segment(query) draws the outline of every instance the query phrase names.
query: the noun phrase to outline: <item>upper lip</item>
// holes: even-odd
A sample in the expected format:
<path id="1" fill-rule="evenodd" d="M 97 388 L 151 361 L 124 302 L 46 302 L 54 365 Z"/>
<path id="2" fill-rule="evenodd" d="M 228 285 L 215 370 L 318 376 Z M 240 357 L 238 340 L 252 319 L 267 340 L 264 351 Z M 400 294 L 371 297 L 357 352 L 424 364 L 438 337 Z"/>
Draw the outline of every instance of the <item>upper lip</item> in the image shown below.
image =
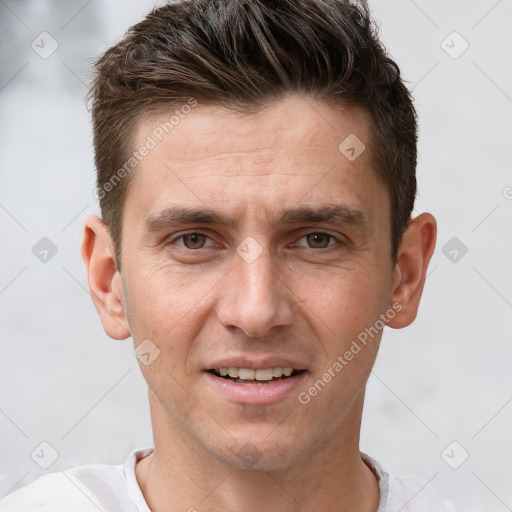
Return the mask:
<path id="1" fill-rule="evenodd" d="M 305 370 L 306 368 L 304 364 L 287 358 L 273 356 L 263 357 L 256 357 L 250 358 L 246 356 L 234 356 L 220 359 L 212 363 L 208 367 L 204 368 L 207 370 L 232 367 L 237 368 L 256 369 L 278 368 L 292 368 L 296 370 Z"/>

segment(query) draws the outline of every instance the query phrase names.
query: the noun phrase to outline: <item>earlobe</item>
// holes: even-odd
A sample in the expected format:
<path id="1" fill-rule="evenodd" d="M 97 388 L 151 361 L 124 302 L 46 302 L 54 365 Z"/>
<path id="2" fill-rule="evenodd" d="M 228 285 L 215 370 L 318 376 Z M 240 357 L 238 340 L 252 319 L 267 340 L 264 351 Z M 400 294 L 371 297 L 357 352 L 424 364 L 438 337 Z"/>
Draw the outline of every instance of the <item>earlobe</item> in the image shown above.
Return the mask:
<path id="1" fill-rule="evenodd" d="M 91 216 L 85 222 L 82 246 L 82 257 L 87 269 L 89 287 L 93 301 L 101 320 L 104 329 L 108 336 L 114 339 L 125 339 L 130 336 L 130 332 L 122 293 L 121 278 L 116 265 L 114 245 L 108 228 L 98 216 Z"/>
<path id="2" fill-rule="evenodd" d="M 416 317 L 425 282 L 428 265 L 435 247 L 437 228 L 435 218 L 426 212 L 411 220 L 403 236 L 398 252 L 391 304 L 401 304 L 401 309 L 395 317 L 387 322 L 388 326 L 395 328 L 401 328 L 410 325 Z"/>

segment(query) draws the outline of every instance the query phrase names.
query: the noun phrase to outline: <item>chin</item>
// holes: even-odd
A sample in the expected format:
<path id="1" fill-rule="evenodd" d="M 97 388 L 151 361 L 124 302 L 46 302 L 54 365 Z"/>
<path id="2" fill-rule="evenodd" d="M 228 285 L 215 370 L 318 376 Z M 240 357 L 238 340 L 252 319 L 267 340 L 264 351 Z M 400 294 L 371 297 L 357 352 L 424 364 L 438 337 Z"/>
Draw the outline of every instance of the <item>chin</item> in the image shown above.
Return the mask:
<path id="1" fill-rule="evenodd" d="M 216 458 L 232 468 L 243 470 L 270 471 L 284 470 L 297 463 L 303 454 L 305 450 L 296 436 L 290 436 L 276 435 L 271 439 L 267 435 L 258 436 L 237 436 L 238 439 L 228 447 L 218 449 L 211 452 Z"/>

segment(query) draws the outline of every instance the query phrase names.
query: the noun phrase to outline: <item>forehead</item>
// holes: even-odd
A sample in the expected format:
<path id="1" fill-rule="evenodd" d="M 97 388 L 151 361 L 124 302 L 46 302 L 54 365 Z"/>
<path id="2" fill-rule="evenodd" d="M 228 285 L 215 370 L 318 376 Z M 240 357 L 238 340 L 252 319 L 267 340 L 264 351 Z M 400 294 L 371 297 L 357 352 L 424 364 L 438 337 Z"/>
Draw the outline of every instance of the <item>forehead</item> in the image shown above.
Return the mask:
<path id="1" fill-rule="evenodd" d="M 170 205 L 206 207 L 235 215 L 256 209 L 271 218 L 271 210 L 296 205 L 319 207 L 340 202 L 349 207 L 364 210 L 370 218 L 379 207 L 387 207 L 387 193 L 372 167 L 370 152 L 371 147 L 369 118 L 361 108 L 346 106 L 334 107 L 319 101 L 293 94 L 255 113 L 245 114 L 224 107 L 199 104 L 192 109 L 180 109 L 179 105 L 164 113 L 140 121 L 135 132 L 135 149 L 147 145 L 152 147 L 138 164 L 129 188 L 127 200 L 136 196 L 139 213 L 151 214 Z"/>
<path id="2" fill-rule="evenodd" d="M 355 136 L 369 144 L 369 118 L 362 108 L 347 105 L 334 107 L 320 101 L 297 95 L 290 95 L 254 113 L 246 113 L 214 105 L 198 105 L 185 114 L 180 112 L 184 106 L 178 105 L 168 112 L 142 120 L 138 125 L 135 136 L 136 145 L 142 143 L 147 136 L 153 137 L 158 146 L 165 146 L 174 153 L 173 161 L 176 166 L 183 162 L 192 170 L 194 162 L 210 160 L 213 164 L 229 154 L 232 163 L 241 162 L 240 174 L 244 172 L 249 154 L 260 156 L 261 163 L 265 163 L 265 156 L 275 155 L 276 151 L 284 151 L 302 146 L 305 150 L 301 156 L 312 156 L 304 163 L 316 162 L 316 166 L 332 162 L 333 157 L 340 157 L 339 144 L 349 135 Z M 186 137 L 187 145 L 180 144 L 181 137 Z M 237 165 L 231 171 L 237 171 Z"/>

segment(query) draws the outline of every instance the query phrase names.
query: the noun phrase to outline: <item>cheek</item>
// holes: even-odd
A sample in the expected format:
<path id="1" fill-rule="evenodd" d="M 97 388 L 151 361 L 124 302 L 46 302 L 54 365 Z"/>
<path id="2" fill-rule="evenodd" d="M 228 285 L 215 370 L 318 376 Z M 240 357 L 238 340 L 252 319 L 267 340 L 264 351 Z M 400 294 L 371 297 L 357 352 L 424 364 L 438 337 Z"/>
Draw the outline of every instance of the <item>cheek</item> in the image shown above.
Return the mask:
<path id="1" fill-rule="evenodd" d="M 148 385 L 172 417 L 177 409 L 183 417 L 187 417 L 194 409 L 189 393 L 194 389 L 193 369 L 189 365 L 189 357 L 204 322 L 208 294 L 215 285 L 215 279 L 190 279 L 180 269 L 167 265 L 141 267 L 131 269 L 132 281 L 127 284 L 131 314 L 133 342 L 136 347 L 148 338 L 157 347 L 158 355 L 148 366 L 139 358 L 139 366 Z"/>
<path id="2" fill-rule="evenodd" d="M 321 277 L 314 275 L 309 276 L 305 275 L 295 281 L 294 288 L 301 291 L 296 293 L 301 299 L 304 313 L 314 325 L 318 325 L 335 344 L 343 344 L 350 341 L 366 328 L 374 324 L 386 307 L 389 293 L 383 273 L 372 267 L 345 268 Z"/>
<path id="3" fill-rule="evenodd" d="M 144 268 L 140 267 L 131 274 L 135 279 L 128 287 L 133 320 L 137 328 L 136 332 L 147 337 L 152 335 L 166 343 L 164 339 L 176 337 L 173 333 L 181 331 L 186 327 L 191 328 L 195 325 L 199 325 L 201 312 L 204 304 L 208 299 L 208 295 L 214 290 L 219 281 L 219 276 L 209 273 L 203 273 L 200 279 L 192 271 L 188 272 L 178 266 L 166 265 L 154 265 Z"/>
<path id="4" fill-rule="evenodd" d="M 318 279 L 302 280 L 303 291 L 308 290 L 301 314 L 305 317 L 322 345 L 323 355 L 306 385 L 301 391 L 302 403 L 316 411 L 312 416 L 322 418 L 322 422 L 330 424 L 333 430 L 344 420 L 339 411 L 350 410 L 349 405 L 358 399 L 370 374 L 378 351 L 382 329 L 373 329 L 380 316 L 386 309 L 386 288 L 384 282 L 378 282 L 372 273 L 354 269 L 352 273 L 347 273 L 335 279 L 326 280 L 320 287 Z"/>

